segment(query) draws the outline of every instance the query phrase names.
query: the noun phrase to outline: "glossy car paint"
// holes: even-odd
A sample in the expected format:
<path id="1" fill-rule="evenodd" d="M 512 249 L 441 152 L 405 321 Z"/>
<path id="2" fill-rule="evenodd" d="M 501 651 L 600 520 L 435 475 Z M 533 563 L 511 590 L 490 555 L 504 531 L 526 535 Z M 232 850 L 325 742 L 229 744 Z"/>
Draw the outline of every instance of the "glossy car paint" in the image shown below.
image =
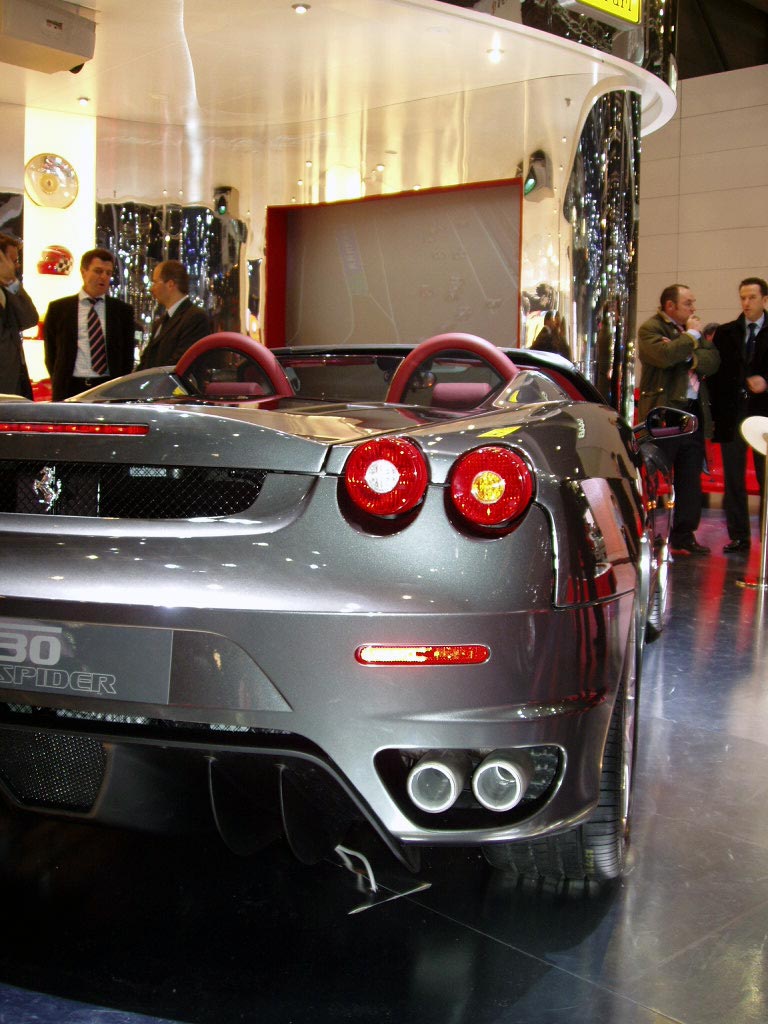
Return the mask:
<path id="1" fill-rule="evenodd" d="M 479 843 L 547 834 L 585 819 L 597 801 L 602 750 L 634 620 L 645 616 L 642 550 L 655 526 L 642 505 L 632 434 L 609 407 L 586 400 L 513 404 L 510 392 L 468 415 L 371 403 L 309 405 L 288 399 L 272 412 L 246 406 L 132 404 L 1 405 L 2 422 L 43 421 L 141 423 L 150 427 L 145 437 L 0 434 L 0 459 L 63 460 L 148 466 L 237 466 L 268 471 L 255 506 L 234 516 L 195 521 L 0 514 L 0 549 L 4 581 L 0 630 L 19 624 L 87 624 L 118 627 L 128 640 L 115 662 L 88 667 L 117 676 L 116 692 L 0 685 L 0 763 L 13 737 L 42 732 L 90 737 L 102 744 L 108 764 L 92 806 L 83 811 L 18 797 L 0 770 L 0 785 L 9 799 L 40 810 L 150 828 L 177 825 L 179 792 L 197 788 L 204 803 L 210 795 L 221 834 L 232 839 L 232 803 L 250 813 L 253 793 L 268 789 L 263 805 L 274 804 L 284 774 L 316 769 L 396 852 L 400 843 Z M 466 808 L 431 817 L 410 806 L 393 763 L 406 751 L 465 750 L 478 754 L 541 745 L 558 750 L 560 762 L 546 798 L 506 816 Z M 456 520 L 445 500 L 451 468 L 460 453 L 486 443 L 509 444 L 527 460 L 535 476 L 534 504 L 514 529 L 483 537 Z M 410 437 L 427 457 L 430 480 L 424 503 L 402 522 L 375 526 L 349 509 L 341 483 L 346 458 L 359 440 L 386 434 Z M 492 653 L 487 663 L 466 666 L 368 666 L 355 660 L 356 649 L 371 643 L 424 645 L 457 643 L 486 644 Z M 127 663 L 141 662 L 148 629 L 170 652 L 168 698 L 149 702 L 119 679 Z M 314 808 L 316 796 L 302 784 L 299 802 Z M 297 817 L 281 789 L 284 821 Z M 9 665 L 7 639 L 0 664 Z"/>

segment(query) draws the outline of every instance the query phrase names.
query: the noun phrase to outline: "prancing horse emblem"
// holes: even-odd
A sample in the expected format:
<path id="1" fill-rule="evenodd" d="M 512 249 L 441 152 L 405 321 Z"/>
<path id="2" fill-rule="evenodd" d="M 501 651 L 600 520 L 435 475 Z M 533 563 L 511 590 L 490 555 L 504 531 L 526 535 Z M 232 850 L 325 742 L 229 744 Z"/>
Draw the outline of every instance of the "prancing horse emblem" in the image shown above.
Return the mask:
<path id="1" fill-rule="evenodd" d="M 45 466 L 40 472 L 36 478 L 33 485 L 33 489 L 38 498 L 39 503 L 43 505 L 46 512 L 51 512 L 55 504 L 61 495 L 62 485 L 61 481 L 56 477 L 55 467 Z"/>

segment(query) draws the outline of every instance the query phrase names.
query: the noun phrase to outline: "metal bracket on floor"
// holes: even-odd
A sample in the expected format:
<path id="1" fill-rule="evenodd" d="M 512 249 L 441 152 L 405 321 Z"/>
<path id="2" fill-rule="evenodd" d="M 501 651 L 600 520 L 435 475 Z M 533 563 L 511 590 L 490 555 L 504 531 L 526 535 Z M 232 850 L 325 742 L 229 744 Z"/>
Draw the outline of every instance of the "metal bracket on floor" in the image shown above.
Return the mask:
<path id="1" fill-rule="evenodd" d="M 423 891 L 431 887 L 431 883 L 409 879 L 399 877 L 392 879 L 387 877 L 387 884 L 379 885 L 368 857 L 361 852 L 338 844 L 334 851 L 341 861 L 341 865 L 355 876 L 356 891 L 365 895 L 364 901 L 349 911 L 349 915 L 357 914 L 372 907 Z"/>

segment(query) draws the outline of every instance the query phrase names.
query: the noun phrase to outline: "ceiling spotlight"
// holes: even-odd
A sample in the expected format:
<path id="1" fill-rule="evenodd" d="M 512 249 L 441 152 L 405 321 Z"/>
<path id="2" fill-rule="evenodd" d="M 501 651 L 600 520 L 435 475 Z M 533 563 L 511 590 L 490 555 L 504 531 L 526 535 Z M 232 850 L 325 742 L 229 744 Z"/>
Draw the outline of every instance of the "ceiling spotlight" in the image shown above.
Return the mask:
<path id="1" fill-rule="evenodd" d="M 491 63 L 497 64 L 501 61 L 504 51 L 497 47 L 493 47 L 486 51 L 488 59 Z"/>
<path id="2" fill-rule="evenodd" d="M 378 163 L 376 166 L 375 170 L 380 173 L 382 173 L 385 169 L 385 165 L 382 163 Z"/>
<path id="3" fill-rule="evenodd" d="M 90 98 L 86 96 L 80 96 L 77 101 L 80 106 L 85 107 L 90 103 Z"/>
<path id="4" fill-rule="evenodd" d="M 307 168 L 311 168 L 313 164 L 311 160 L 307 160 L 305 161 L 305 165 Z"/>
<path id="5" fill-rule="evenodd" d="M 305 3 L 296 3 L 292 5 L 292 9 L 296 14 L 301 15 L 306 14 L 310 9 L 310 5 Z"/>

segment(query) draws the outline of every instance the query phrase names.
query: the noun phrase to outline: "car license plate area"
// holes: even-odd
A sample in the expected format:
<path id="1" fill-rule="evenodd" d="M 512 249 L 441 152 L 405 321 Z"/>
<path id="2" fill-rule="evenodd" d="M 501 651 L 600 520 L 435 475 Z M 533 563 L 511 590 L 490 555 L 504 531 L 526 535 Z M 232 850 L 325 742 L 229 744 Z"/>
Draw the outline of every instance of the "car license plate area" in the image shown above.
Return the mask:
<path id="1" fill-rule="evenodd" d="M 173 634 L 171 630 L 61 622 L 55 623 L 27 619 L 18 621 L 0 620 L 0 690 L 84 697 L 115 701 L 167 704 L 169 700 L 170 674 Z"/>

